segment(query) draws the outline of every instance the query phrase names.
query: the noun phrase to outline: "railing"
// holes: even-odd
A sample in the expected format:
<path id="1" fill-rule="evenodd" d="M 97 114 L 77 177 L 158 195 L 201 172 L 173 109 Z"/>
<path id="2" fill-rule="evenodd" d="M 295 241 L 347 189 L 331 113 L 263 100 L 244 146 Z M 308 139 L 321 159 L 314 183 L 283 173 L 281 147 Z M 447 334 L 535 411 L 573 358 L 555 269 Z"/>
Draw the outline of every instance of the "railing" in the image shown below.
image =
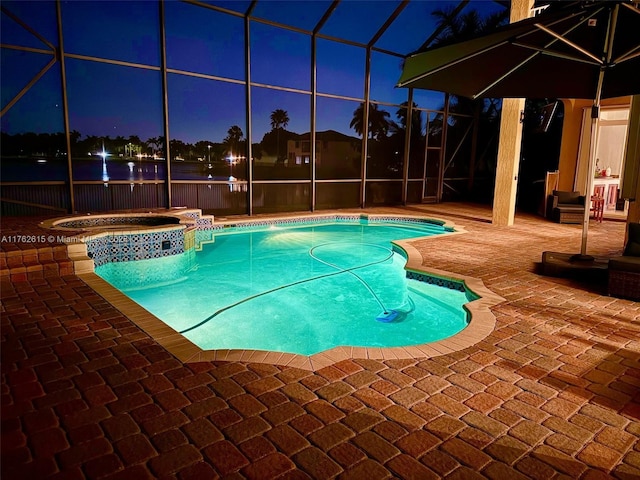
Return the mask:
<path id="1" fill-rule="evenodd" d="M 117 210 L 166 208 L 165 183 L 162 179 L 151 181 L 111 181 L 107 182 L 95 181 L 74 182 L 74 188 L 75 210 L 79 212 L 91 212 Z"/>
<path id="2" fill-rule="evenodd" d="M 45 181 L 43 182 L 2 182 L 0 185 L 0 197 L 1 211 L 2 215 L 10 216 L 31 215 L 43 215 L 68 212 L 70 202 L 68 184 L 64 181 Z"/>
<path id="3" fill-rule="evenodd" d="M 218 213 L 229 214 L 247 214 L 247 182 L 226 182 L 204 181 L 183 181 L 175 180 L 171 182 L 172 196 L 172 206 L 185 206 L 199 208 L 206 212 L 214 211 Z"/>

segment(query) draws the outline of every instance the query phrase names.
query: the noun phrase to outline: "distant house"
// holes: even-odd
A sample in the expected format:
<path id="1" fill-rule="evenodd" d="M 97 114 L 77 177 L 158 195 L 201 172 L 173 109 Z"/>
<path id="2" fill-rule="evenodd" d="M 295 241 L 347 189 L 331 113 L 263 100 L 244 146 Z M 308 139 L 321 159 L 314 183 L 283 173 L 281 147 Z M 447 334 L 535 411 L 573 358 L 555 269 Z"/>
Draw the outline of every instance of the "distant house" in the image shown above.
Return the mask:
<path id="1" fill-rule="evenodd" d="M 316 133 L 316 167 L 327 169 L 344 167 L 345 164 L 356 163 L 360 162 L 362 140 L 360 138 L 349 136 L 333 130 L 321 131 Z M 290 167 L 309 165 L 311 161 L 311 145 L 310 132 L 299 134 L 297 138 L 288 140 L 287 145 L 287 166 Z"/>

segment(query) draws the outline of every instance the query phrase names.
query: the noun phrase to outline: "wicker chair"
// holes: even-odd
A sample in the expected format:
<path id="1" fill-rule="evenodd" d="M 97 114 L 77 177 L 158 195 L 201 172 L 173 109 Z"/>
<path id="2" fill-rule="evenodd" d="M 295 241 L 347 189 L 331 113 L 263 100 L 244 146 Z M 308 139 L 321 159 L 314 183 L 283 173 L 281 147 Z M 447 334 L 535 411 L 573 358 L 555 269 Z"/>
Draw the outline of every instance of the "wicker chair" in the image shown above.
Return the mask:
<path id="1" fill-rule="evenodd" d="M 578 224 L 583 222 L 585 211 L 585 196 L 575 191 L 571 192 L 554 190 L 549 200 L 549 217 L 554 221 L 560 223 L 569 223 Z"/>
<path id="2" fill-rule="evenodd" d="M 608 293 L 612 296 L 625 298 L 633 300 L 640 300 L 640 223 L 628 223 L 628 237 L 626 246 L 622 256 L 610 258 L 608 266 Z"/>

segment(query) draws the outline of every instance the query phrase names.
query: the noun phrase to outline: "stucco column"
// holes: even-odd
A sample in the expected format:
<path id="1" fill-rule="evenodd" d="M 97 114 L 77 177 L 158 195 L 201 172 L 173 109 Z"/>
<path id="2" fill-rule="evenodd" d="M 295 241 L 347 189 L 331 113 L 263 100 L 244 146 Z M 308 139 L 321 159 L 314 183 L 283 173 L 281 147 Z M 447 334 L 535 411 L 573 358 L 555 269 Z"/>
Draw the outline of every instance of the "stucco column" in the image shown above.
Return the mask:
<path id="1" fill-rule="evenodd" d="M 634 95 L 632 98 L 630 111 L 626 150 L 625 167 L 623 181 L 623 197 L 633 199 L 629 203 L 629 207 L 627 219 L 628 223 L 640 222 L 640 95 Z"/>
<path id="2" fill-rule="evenodd" d="M 501 117 L 500 136 L 497 161 L 492 223 L 505 226 L 512 225 L 514 221 L 518 173 L 521 148 L 522 132 L 522 126 L 520 122 L 521 113 L 524 109 L 525 99 L 503 99 Z M 529 17 L 534 0 L 511 0 L 510 21 L 512 23 Z"/>

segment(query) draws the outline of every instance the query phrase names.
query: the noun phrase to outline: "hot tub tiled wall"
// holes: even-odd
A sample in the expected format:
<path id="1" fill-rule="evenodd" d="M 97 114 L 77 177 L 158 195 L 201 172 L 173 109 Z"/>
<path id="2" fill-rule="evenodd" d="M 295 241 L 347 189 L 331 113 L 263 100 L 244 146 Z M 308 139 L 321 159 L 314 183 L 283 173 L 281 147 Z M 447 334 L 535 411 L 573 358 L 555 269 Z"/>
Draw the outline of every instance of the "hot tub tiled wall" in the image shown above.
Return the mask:
<path id="1" fill-rule="evenodd" d="M 89 216 L 80 218 L 76 218 L 72 220 L 59 222 L 55 226 L 59 228 L 78 229 L 97 227 L 111 227 L 120 225 L 129 226 L 135 225 L 146 226 L 153 226 L 177 224 L 181 221 L 178 217 L 158 215 L 101 215 L 96 216 Z"/>
<path id="2" fill-rule="evenodd" d="M 213 216 L 197 218 L 195 218 L 197 230 L 198 229 L 200 230 L 205 229 L 211 229 L 213 226 L 214 219 Z"/>
<path id="3" fill-rule="evenodd" d="M 203 215 L 200 209 L 175 209 L 160 213 L 140 213 L 87 215 L 42 221 L 42 227 L 60 230 L 98 229 L 102 227 L 111 230 L 125 230 L 129 227 L 152 227 L 169 226 L 181 224 L 189 225 L 198 229 L 211 229 L 214 221 L 214 215 Z"/>
<path id="4" fill-rule="evenodd" d="M 196 231 L 210 231 L 213 225 L 214 217 L 210 215 L 203 216 L 200 209 L 181 210 L 183 209 L 161 214 L 122 214 L 89 216 L 43 222 L 45 228 L 72 229 L 80 230 L 93 227 L 122 227 L 88 236 L 68 237 L 67 248 L 74 263 L 75 270 L 79 272 L 92 271 L 94 267 L 98 267 L 110 262 L 122 262 L 174 256 L 197 247 Z"/>
<path id="5" fill-rule="evenodd" d="M 180 214 L 180 217 L 189 219 L 193 221 L 196 228 L 200 230 L 205 229 L 210 229 L 213 227 L 214 219 L 214 215 L 202 215 L 201 210 L 186 210 Z"/>
<path id="6" fill-rule="evenodd" d="M 201 212 L 200 210 L 184 210 L 181 214 L 180 216 L 185 217 L 187 217 L 195 220 L 202 217 Z"/>
<path id="7" fill-rule="evenodd" d="M 86 241 L 88 256 L 93 259 L 95 266 L 101 266 L 108 262 L 115 262 L 130 261 L 165 257 L 185 252 L 185 244 L 193 246 L 194 240 L 193 233 L 184 233 L 185 226 L 178 226 L 174 228 L 167 228 L 145 232 L 127 233 L 112 233 L 100 234 Z"/>

